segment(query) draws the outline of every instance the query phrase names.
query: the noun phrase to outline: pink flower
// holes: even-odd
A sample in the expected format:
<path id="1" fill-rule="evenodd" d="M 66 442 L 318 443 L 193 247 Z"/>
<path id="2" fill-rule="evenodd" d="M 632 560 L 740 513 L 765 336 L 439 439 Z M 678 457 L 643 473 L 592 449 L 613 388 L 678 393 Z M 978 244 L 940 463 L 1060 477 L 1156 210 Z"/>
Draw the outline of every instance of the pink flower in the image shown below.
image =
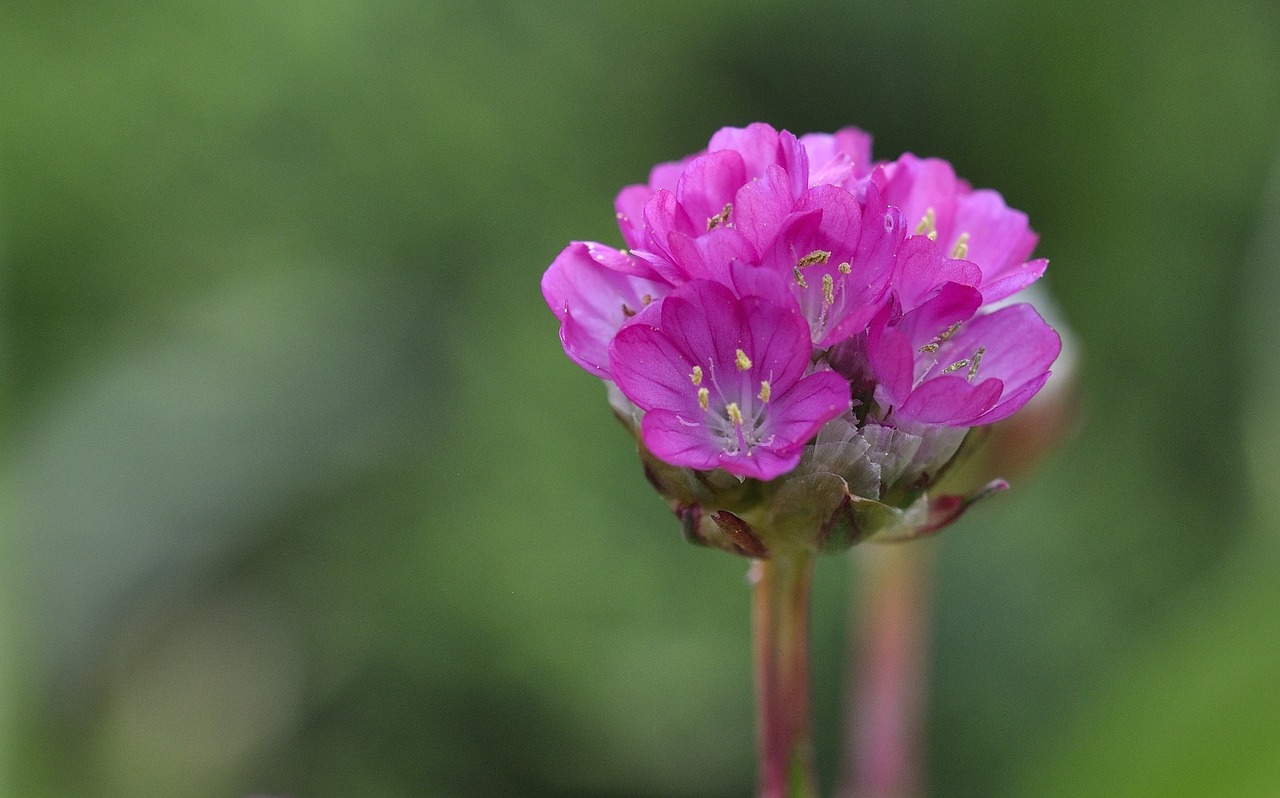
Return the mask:
<path id="1" fill-rule="evenodd" d="M 904 421 L 960 427 L 985 425 L 1004 419 L 1023 406 L 1045 383 L 1061 347 L 1060 338 L 1028 303 L 1017 304 L 947 324 L 939 319 L 954 318 L 966 302 L 962 291 L 947 286 L 937 297 L 950 313 L 933 314 L 928 323 L 873 327 L 869 343 L 872 365 L 881 380 L 875 388 L 875 401 L 884 411 L 883 420 L 899 423 Z"/>
<path id="2" fill-rule="evenodd" d="M 825 423 L 850 408 L 849 383 L 830 370 L 808 372 L 811 347 L 807 325 L 789 295 L 779 304 L 759 295 L 737 296 L 726 286 L 699 279 L 685 284 L 667 296 L 654 323 L 638 323 L 622 329 L 610 346 L 611 373 L 621 391 L 645 412 L 642 423 L 642 439 L 652 453 L 671 464 L 702 470 L 720 467 L 734 474 L 768 480 L 792 470 L 800 460 L 802 448 Z"/>
<path id="3" fill-rule="evenodd" d="M 744 202 L 743 223 L 761 254 L 760 266 L 785 277 L 808 322 L 814 345 L 824 350 L 862 331 L 879 310 L 893 275 L 894 263 L 905 233 L 901 213 L 883 203 L 873 185 L 864 204 L 843 188 L 825 184 L 809 189 L 776 224 L 753 226 L 759 208 L 753 202 Z M 769 192 L 769 185 L 763 181 L 739 192 L 746 199 Z M 761 228 L 778 230 L 772 238 L 757 232 Z"/>
<path id="4" fill-rule="evenodd" d="M 915 234 L 932 236 L 950 257 L 966 259 L 977 265 L 982 272 L 978 286 L 986 303 L 1002 299 L 1033 283 L 1042 275 L 1047 264 L 1044 259 L 1027 261 L 1039 238 L 1030 228 L 1026 215 L 1007 206 L 999 193 L 988 189 L 973 190 L 968 183 L 958 178 L 948 162 L 935 158 L 922 159 L 908 153 L 879 170 L 873 178 L 880 186 L 888 203 L 900 208 Z"/>
<path id="5" fill-rule="evenodd" d="M 892 528 L 894 537 L 934 530 L 970 504 L 964 497 L 926 498 L 923 491 L 957 451 L 968 428 L 1002 420 L 1023 406 L 1044 384 L 1061 345 L 1058 336 L 1029 304 L 993 305 L 1039 278 L 1046 262 L 1028 260 L 1037 240 L 1024 214 L 1009 208 L 995 191 L 971 189 L 945 161 L 905 155 L 890 164 L 872 163 L 869 135 L 850 127 L 835 134 L 794 135 L 760 123 L 716 132 L 705 151 L 653 168 L 647 184 L 625 187 L 614 202 L 625 249 L 574 241 L 551 264 L 541 281 L 544 297 L 559 321 L 562 346 L 573 361 L 608 384 L 615 412 L 637 437 L 650 479 L 671 502 L 691 538 L 743 553 L 767 550 L 797 525 L 824 531 L 807 544 L 833 550 Z M 768 485 L 758 490 L 740 487 L 746 477 Z"/>
<path id="6" fill-rule="evenodd" d="M 983 297 L 978 288 L 983 276 L 974 263 L 944 256 L 936 243 L 924 235 L 908 238 L 900 253 L 892 300 L 869 326 L 868 355 L 877 383 L 874 392 L 881 419 L 959 426 L 978 426 L 1003 419 L 1026 403 L 1049 377 L 1049 369 L 1061 348 L 1060 338 L 1029 305 L 1021 304 L 982 314 Z"/>

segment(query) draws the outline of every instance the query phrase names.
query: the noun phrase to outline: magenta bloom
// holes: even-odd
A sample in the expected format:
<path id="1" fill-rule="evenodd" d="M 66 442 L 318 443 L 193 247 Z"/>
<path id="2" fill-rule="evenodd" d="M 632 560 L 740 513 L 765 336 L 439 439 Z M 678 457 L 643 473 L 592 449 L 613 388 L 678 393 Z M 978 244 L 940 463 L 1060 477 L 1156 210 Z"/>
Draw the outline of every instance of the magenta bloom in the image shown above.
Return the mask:
<path id="1" fill-rule="evenodd" d="M 850 192 L 833 185 L 819 185 L 807 191 L 788 210 L 779 201 L 776 189 L 767 178 L 740 191 L 743 208 L 741 220 L 747 236 L 761 254 L 761 265 L 786 279 L 808 322 L 814 346 L 826 349 L 865 329 L 880 308 L 893 273 L 893 266 L 905 234 L 901 213 L 885 205 L 874 186 L 869 186 L 866 202 L 859 202 Z M 762 217 L 778 221 L 759 222 Z"/>
<path id="2" fill-rule="evenodd" d="M 876 373 L 883 376 L 875 390 L 876 403 L 886 409 L 886 421 L 908 421 L 957 427 L 983 425 L 1002 420 L 1021 407 L 1044 385 L 1062 345 L 1058 336 L 1029 304 L 1021 303 L 947 324 L 939 320 L 955 316 L 934 315 L 930 322 L 872 329 L 869 348 Z M 952 312 L 965 303 L 961 291 L 938 294 Z"/>
<path id="3" fill-rule="evenodd" d="M 873 394 L 884 419 L 956 426 L 976 426 L 1001 420 L 1025 404 L 1049 377 L 1049 369 L 1062 346 L 1059 338 L 1030 305 L 1016 304 L 990 313 L 978 314 L 984 298 L 979 289 L 983 274 L 974 263 L 944 256 L 936 243 L 926 236 L 912 236 L 900 251 L 892 302 L 879 315 L 869 328 L 868 355 L 878 383 Z"/>
<path id="4" fill-rule="evenodd" d="M 1027 261 L 1039 238 L 1031 229 L 1026 215 L 1007 206 L 999 193 L 989 189 L 973 190 L 968 183 L 958 178 L 949 162 L 934 158 L 922 159 L 908 153 L 882 168 L 875 177 L 889 203 L 901 209 L 908 223 L 917 234 L 932 236 L 951 257 L 970 260 L 981 269 L 980 287 L 985 303 L 1000 300 L 1035 282 L 1045 271 L 1047 260 Z"/>
<path id="5" fill-rule="evenodd" d="M 610 347 L 611 374 L 624 394 L 645 412 L 641 432 L 649 451 L 669 463 L 701 470 L 720 467 L 734 474 L 767 480 L 792 470 L 800 460 L 802 449 L 824 423 L 850 408 L 849 383 L 829 369 L 807 374 L 811 349 L 808 328 L 793 301 L 781 306 L 761 296 L 736 297 L 728 287 L 701 279 L 679 287 L 663 301 L 656 324 L 636 323 L 620 331 Z"/>
<path id="6" fill-rule="evenodd" d="M 691 539 L 756 557 L 803 527 L 812 546 L 832 551 L 869 537 L 907 537 L 938 529 L 993 486 L 966 496 L 927 498 L 925 490 L 958 449 L 969 428 L 1002 420 L 1022 407 L 1043 386 L 1061 346 L 1058 336 L 1029 305 L 1003 302 L 1043 274 L 1045 260 L 1028 260 L 1037 240 L 1026 219 L 992 190 L 972 190 L 945 161 L 905 155 L 890 164 L 871 161 L 869 135 L 855 129 L 799 136 L 760 123 L 717 131 L 704 151 L 653 168 L 647 183 L 625 187 L 614 202 L 624 250 L 593 242 L 573 242 L 557 256 L 542 278 L 543 297 L 559 321 L 563 350 L 576 363 L 608 384 L 613 410 L 635 435 L 649 478 L 671 503 Z"/>

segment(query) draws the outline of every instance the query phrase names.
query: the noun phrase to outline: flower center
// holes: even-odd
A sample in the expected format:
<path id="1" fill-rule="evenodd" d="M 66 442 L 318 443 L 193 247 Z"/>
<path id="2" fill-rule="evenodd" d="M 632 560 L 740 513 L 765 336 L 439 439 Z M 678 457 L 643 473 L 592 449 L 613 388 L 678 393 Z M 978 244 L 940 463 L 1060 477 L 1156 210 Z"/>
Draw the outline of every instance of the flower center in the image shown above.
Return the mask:
<path id="1" fill-rule="evenodd" d="M 753 380 L 732 380 L 730 386 L 736 386 L 736 390 L 726 391 L 717 379 L 715 366 L 711 363 L 705 371 L 701 365 L 694 365 L 689 375 L 690 381 L 696 390 L 695 394 L 699 408 L 704 412 L 704 420 L 714 437 L 720 441 L 726 453 L 732 455 L 750 452 L 756 446 L 770 444 L 775 436 L 767 433 L 767 408 L 772 397 L 772 385 L 769 379 L 760 379 L 754 396 L 749 386 L 754 384 Z M 735 351 L 734 368 L 745 376 L 755 366 L 743 348 Z M 720 401 L 713 403 L 713 388 Z M 711 386 L 703 385 L 705 379 Z"/>
<path id="2" fill-rule="evenodd" d="M 915 229 L 914 235 L 925 235 L 931 240 L 937 240 L 936 213 L 934 207 L 929 207 Z"/>
<path id="3" fill-rule="evenodd" d="M 968 371 L 965 378 L 970 382 L 974 380 L 977 374 L 980 363 L 985 353 L 985 347 L 979 346 L 971 358 L 962 359 L 955 362 L 946 367 L 942 371 L 943 374 L 949 374 L 958 371 L 968 366 Z"/>
<path id="4" fill-rule="evenodd" d="M 971 383 L 977 378 L 979 368 L 986 351 L 985 346 L 979 346 L 970 357 L 954 361 L 941 370 L 941 374 L 952 374 L 967 368 L 965 378 Z M 964 322 L 956 322 L 916 351 L 921 354 L 935 354 L 959 329 Z M 916 372 L 918 376 L 913 386 L 918 387 L 938 364 L 939 359 L 935 356 L 931 361 L 923 358 L 917 361 Z"/>
<path id="5" fill-rule="evenodd" d="M 832 252 L 824 250 L 814 250 L 798 260 L 793 270 L 796 282 L 801 288 L 809 288 L 805 280 L 802 271 L 806 267 L 827 262 L 830 259 Z"/>
<path id="6" fill-rule="evenodd" d="M 625 302 L 620 306 L 624 317 L 628 319 L 633 317 L 639 312 L 632 308 Z M 645 294 L 640 297 L 640 302 L 641 308 L 647 307 L 653 300 L 652 296 L 648 294 Z"/>
<path id="7" fill-rule="evenodd" d="M 726 203 L 721 212 L 708 218 L 707 223 L 707 231 L 709 232 L 719 225 L 727 223 L 733 207 L 731 203 Z"/>

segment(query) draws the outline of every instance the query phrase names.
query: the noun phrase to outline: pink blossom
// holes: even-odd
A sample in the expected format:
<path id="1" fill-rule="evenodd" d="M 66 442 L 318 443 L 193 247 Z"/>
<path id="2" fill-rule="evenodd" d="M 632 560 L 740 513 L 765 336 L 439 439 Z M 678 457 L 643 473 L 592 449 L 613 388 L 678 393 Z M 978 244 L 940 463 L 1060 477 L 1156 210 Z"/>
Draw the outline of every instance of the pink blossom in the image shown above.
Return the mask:
<path id="1" fill-rule="evenodd" d="M 794 302 L 787 297 L 783 306 L 755 294 L 739 297 L 720 283 L 696 279 L 674 290 L 663 302 L 657 319 L 624 327 L 610 346 L 610 371 L 620 390 L 645 412 L 641 427 L 644 443 L 654 455 L 672 464 L 702 470 L 722 468 L 734 474 L 768 480 L 792 470 L 799 461 L 803 447 L 827 421 L 846 411 L 851 403 L 848 383 L 829 369 L 809 373 L 810 333 Z"/>
<path id="2" fill-rule="evenodd" d="M 921 159 L 909 153 L 878 170 L 873 178 L 880 186 L 889 204 L 900 207 L 915 234 L 932 236 L 949 255 L 971 261 L 981 269 L 981 280 L 977 286 L 988 303 L 1007 297 L 1037 280 L 1044 272 L 1047 260 L 1027 261 L 1039 238 L 1031 229 L 1026 215 L 1007 206 L 999 193 L 988 189 L 975 190 L 966 182 L 958 178 L 949 162 L 935 158 Z"/>
<path id="3" fill-rule="evenodd" d="M 1037 239 L 1024 214 L 1009 208 L 995 191 L 971 189 L 945 161 L 905 155 L 889 164 L 871 162 L 870 136 L 854 128 L 799 137 L 761 123 L 717 131 L 704 151 L 653 168 L 646 184 L 625 187 L 614 202 L 625 250 L 591 242 L 573 242 L 560 253 L 542 279 L 543 296 L 560 322 L 561 343 L 571 360 L 610 384 L 617 413 L 637 433 L 644 453 L 672 467 L 776 481 L 796 469 L 826 424 L 840 421 L 858 441 L 862 429 L 900 430 L 876 440 L 948 440 L 954 444 L 911 463 L 923 473 L 935 473 L 969 428 L 1001 420 L 1023 406 L 1043 385 L 1061 346 L 1057 335 L 1029 305 L 991 306 L 1036 280 L 1045 268 L 1044 260 L 1028 261 Z M 855 465 L 861 453 L 832 459 L 828 440 L 822 462 L 841 463 L 838 484 L 863 484 L 876 473 L 906 485 L 921 477 L 875 464 L 894 455 L 869 448 L 877 463 Z"/>

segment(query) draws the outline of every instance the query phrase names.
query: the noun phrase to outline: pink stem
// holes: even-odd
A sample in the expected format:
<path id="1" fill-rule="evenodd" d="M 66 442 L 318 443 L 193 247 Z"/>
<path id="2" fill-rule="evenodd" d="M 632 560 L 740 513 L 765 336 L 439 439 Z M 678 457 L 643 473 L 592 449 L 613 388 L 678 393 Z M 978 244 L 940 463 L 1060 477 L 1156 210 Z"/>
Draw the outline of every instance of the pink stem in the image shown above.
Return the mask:
<path id="1" fill-rule="evenodd" d="M 812 738 L 812 723 L 809 688 L 809 626 L 810 592 L 814 555 L 805 551 L 753 562 L 751 574 L 754 584 L 754 605 L 753 622 L 760 798 L 814 798 L 817 794 Z"/>

